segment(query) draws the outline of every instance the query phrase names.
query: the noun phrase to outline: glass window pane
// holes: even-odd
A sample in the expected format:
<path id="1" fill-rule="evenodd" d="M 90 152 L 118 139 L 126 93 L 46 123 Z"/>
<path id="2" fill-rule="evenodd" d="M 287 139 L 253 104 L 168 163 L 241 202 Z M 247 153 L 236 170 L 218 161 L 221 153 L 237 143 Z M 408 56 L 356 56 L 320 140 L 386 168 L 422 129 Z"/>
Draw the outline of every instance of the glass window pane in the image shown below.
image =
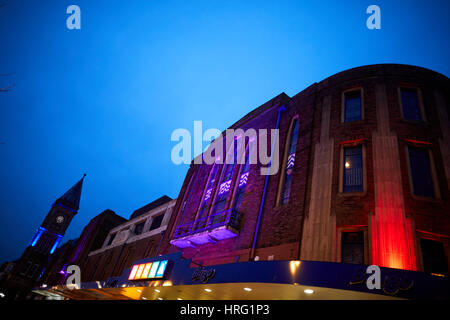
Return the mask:
<path id="1" fill-rule="evenodd" d="M 145 223 L 146 222 L 142 222 L 142 223 L 137 224 L 134 230 L 134 232 L 136 235 L 140 235 L 142 233 Z"/>
<path id="2" fill-rule="evenodd" d="M 289 144 L 288 155 L 286 160 L 284 172 L 284 179 L 281 191 L 281 196 L 280 201 L 282 204 L 286 204 L 289 202 L 289 198 L 291 189 L 293 168 L 295 163 L 295 154 L 298 140 L 298 136 L 299 124 L 298 120 L 296 119 L 293 124 L 292 130 L 290 134 L 290 139 Z"/>
<path id="3" fill-rule="evenodd" d="M 355 91 L 347 92 L 344 94 L 345 100 L 345 113 L 344 121 L 347 122 L 353 121 L 360 120 L 362 119 L 361 104 L 361 93 L 360 89 Z"/>
<path id="4" fill-rule="evenodd" d="M 109 239 L 107 245 L 107 246 L 111 245 L 116 235 L 117 234 L 112 234 Z"/>
<path id="5" fill-rule="evenodd" d="M 161 214 L 153 218 L 152 223 L 150 229 L 151 230 L 153 230 L 160 227 L 164 216 L 164 214 Z"/>
<path id="6" fill-rule="evenodd" d="M 364 234 L 362 230 L 357 232 L 342 232 L 342 262 L 345 263 L 360 264 L 364 264 Z"/>
<path id="7" fill-rule="evenodd" d="M 251 152 L 249 144 L 248 143 L 246 150 L 245 159 L 245 163 L 242 168 L 238 183 L 238 188 L 237 193 L 235 197 L 234 210 L 237 212 L 239 212 L 244 196 L 246 185 L 247 185 L 250 168 L 250 152 Z"/>
<path id="8" fill-rule="evenodd" d="M 413 191 L 415 195 L 430 197 L 434 197 L 434 188 L 432 179 L 431 172 L 430 162 L 428 149 L 426 148 L 408 146 L 409 153 L 410 167 L 412 179 L 413 187 Z"/>
<path id="9" fill-rule="evenodd" d="M 349 147 L 344 149 L 343 184 L 343 192 L 363 192 L 363 175 L 362 152 L 362 146 L 358 146 L 356 147 Z"/>
<path id="10" fill-rule="evenodd" d="M 401 98 L 403 114 L 404 119 L 409 120 L 421 120 L 420 105 L 419 106 L 418 91 L 415 89 L 409 89 L 403 88 L 400 90 L 401 94 Z"/>
<path id="11" fill-rule="evenodd" d="M 448 275 L 448 267 L 444 249 L 442 242 L 435 241 L 426 239 L 420 239 L 424 268 L 424 272 L 430 273 L 434 273 Z"/>

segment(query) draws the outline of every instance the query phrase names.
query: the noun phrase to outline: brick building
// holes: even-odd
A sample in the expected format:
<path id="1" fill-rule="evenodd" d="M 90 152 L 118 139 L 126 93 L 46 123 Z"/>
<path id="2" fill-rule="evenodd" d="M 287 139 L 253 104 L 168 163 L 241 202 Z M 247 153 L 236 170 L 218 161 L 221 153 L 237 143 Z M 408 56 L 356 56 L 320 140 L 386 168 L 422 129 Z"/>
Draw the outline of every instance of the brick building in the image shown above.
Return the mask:
<path id="1" fill-rule="evenodd" d="M 99 249 L 103 244 L 111 229 L 127 221 L 126 219 L 117 215 L 114 211 L 107 209 L 89 221 L 78 239 L 70 240 L 64 245 L 57 249 L 58 251 L 51 267 L 41 281 L 41 284 L 48 286 L 59 285 L 65 284 L 68 275 L 65 271 L 68 265 L 77 265 L 83 270 L 86 265 L 89 252 Z"/>
<path id="2" fill-rule="evenodd" d="M 259 260 L 286 260 L 290 259 L 375 264 L 387 267 L 447 274 L 450 256 L 449 133 L 449 80 L 444 76 L 423 68 L 400 65 L 374 65 L 344 71 L 313 85 L 291 98 L 282 93 L 244 117 L 230 128 L 279 128 L 280 150 L 283 165 L 275 176 L 259 175 L 259 165 L 250 165 L 247 184 L 239 208 L 240 224 L 231 233 L 229 238 L 219 241 L 213 237 L 214 226 L 196 231 L 196 221 L 206 197 L 206 192 L 212 192 L 205 214 L 210 217 L 219 198 L 217 194 L 224 179 L 223 173 L 227 165 L 220 165 L 215 173 L 211 165 L 191 165 L 180 193 L 178 202 L 164 242 L 164 253 L 182 250 L 185 257 L 192 257 L 193 261 L 204 265 Z M 225 208 L 234 210 L 240 189 L 242 166 L 235 166 Z"/>
<path id="3" fill-rule="evenodd" d="M 100 246 L 100 247 L 89 252 L 85 261 L 81 266 L 81 278 L 82 282 L 103 281 L 109 278 L 121 275 L 125 268 L 130 268 L 133 261 L 147 257 L 152 257 L 158 254 L 163 234 L 171 216 L 173 207 L 177 201 L 165 196 L 160 198 L 133 212 L 129 220 L 109 230 L 104 242 Z"/>
<path id="4" fill-rule="evenodd" d="M 431 297 L 450 297 L 448 276 L 450 261 L 450 124 L 449 119 L 450 83 L 448 78 L 431 70 L 408 65 L 382 64 L 359 67 L 341 72 L 314 84 L 292 97 L 282 93 L 251 112 L 229 128 L 245 130 L 279 129 L 270 133 L 270 137 L 279 138 L 279 168 L 274 175 L 261 175 L 261 169 L 268 166 L 260 163 L 252 164 L 250 152 L 242 155 L 241 163 L 191 164 L 175 204 L 158 251 L 162 256 L 151 255 L 148 251 L 153 245 L 144 244 L 128 255 L 121 255 L 121 246 L 117 245 L 104 263 L 92 258 L 89 265 L 121 265 L 116 269 L 99 270 L 87 280 L 98 280 L 115 277 L 115 285 L 103 286 L 104 298 L 163 299 L 215 299 L 272 298 L 275 291 L 280 299 L 303 299 L 313 292 L 316 298 L 381 298 L 394 296 L 406 298 Z M 371 291 L 363 286 L 354 287 L 364 281 L 354 278 L 364 265 L 378 265 L 390 278 L 403 279 L 395 285 L 385 283 L 382 291 Z M 244 134 L 235 136 L 222 150 L 223 158 L 235 150 L 227 148 L 236 142 L 246 146 L 252 141 Z M 60 288 L 59 293 L 72 298 L 91 297 L 88 285 L 75 294 Z M 111 244 L 127 242 L 129 231 L 123 231 Z M 398 283 L 409 284 L 399 288 Z M 267 149 L 275 150 L 272 143 Z"/>
<path id="5" fill-rule="evenodd" d="M 51 208 L 28 245 L 18 260 L 14 262 L 13 269 L 3 277 L 0 287 L 2 294 L 6 294 L 7 300 L 31 298 L 34 294 L 30 291 L 40 282 L 55 258 L 54 254 L 64 236 L 65 233 L 72 220 L 76 215 L 79 208 L 83 182 L 85 175 L 52 204 Z"/>

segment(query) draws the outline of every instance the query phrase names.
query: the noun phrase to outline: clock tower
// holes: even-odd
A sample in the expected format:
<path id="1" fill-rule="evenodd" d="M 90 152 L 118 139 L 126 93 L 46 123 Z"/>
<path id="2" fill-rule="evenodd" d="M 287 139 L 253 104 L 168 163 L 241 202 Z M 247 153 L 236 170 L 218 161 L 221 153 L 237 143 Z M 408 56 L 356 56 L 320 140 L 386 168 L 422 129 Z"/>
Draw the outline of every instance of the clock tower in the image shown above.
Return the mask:
<path id="1" fill-rule="evenodd" d="M 23 299 L 30 290 L 39 283 L 40 278 L 49 266 L 53 254 L 60 243 L 69 225 L 79 208 L 83 181 L 86 175 L 84 174 L 82 178 L 65 193 L 53 203 L 49 212 L 34 235 L 6 281 L 4 288 L 11 293 L 10 298 L 14 298 Z"/>

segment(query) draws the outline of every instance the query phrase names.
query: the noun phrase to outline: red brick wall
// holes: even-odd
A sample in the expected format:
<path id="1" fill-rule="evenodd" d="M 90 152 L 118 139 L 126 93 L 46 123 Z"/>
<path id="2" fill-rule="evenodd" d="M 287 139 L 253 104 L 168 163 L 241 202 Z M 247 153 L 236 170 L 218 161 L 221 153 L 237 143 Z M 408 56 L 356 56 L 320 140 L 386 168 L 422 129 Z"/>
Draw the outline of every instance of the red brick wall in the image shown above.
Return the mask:
<path id="1" fill-rule="evenodd" d="M 276 207 L 275 203 L 281 171 L 276 175 L 270 177 L 257 245 L 256 255 L 266 260 L 268 255 L 274 255 L 274 259 L 295 259 L 299 257 L 299 249 L 304 215 L 308 213 L 311 182 L 312 159 L 314 159 L 314 146 L 319 140 L 323 97 L 331 94 L 331 110 L 330 135 L 335 140 L 332 185 L 332 197 L 331 210 L 336 216 L 336 226 L 368 226 L 368 214 L 375 212 L 374 183 L 372 153 L 372 134 L 377 128 L 377 120 L 375 94 L 375 85 L 379 83 L 385 84 L 389 108 L 390 129 L 397 134 L 398 139 L 403 193 L 406 214 L 414 217 L 416 229 L 450 237 L 450 196 L 438 140 L 442 135 L 434 99 L 434 90 L 438 89 L 446 95 L 448 113 L 450 87 L 448 78 L 428 70 L 415 67 L 396 65 L 374 65 L 344 71 L 313 85 L 291 98 L 281 95 L 268 102 L 243 118 L 231 127 L 252 128 L 274 128 L 277 117 L 277 107 L 270 108 L 278 103 L 286 104 L 287 110 L 282 113 L 280 124 L 280 161 L 281 161 L 291 119 L 294 115 L 299 114 L 299 135 L 290 200 L 288 204 Z M 183 250 L 184 256 L 205 264 L 212 264 L 245 261 L 249 259 L 266 176 L 259 175 L 259 165 L 252 165 L 243 203 L 241 209 L 245 213 L 239 237 Z M 403 138 L 412 138 L 431 142 L 441 195 L 439 200 L 420 199 L 411 195 L 404 143 Z M 342 195 L 339 191 L 340 142 L 364 138 L 366 153 L 366 169 L 367 189 L 364 194 L 355 196 Z M 192 176 L 197 180 L 193 188 L 191 197 L 184 213 L 183 223 L 192 221 L 198 209 L 211 166 L 203 165 L 191 165 L 182 188 L 161 248 L 161 254 L 180 250 L 169 244 L 177 227 L 180 223 L 183 212 L 180 208 L 186 197 L 187 187 Z M 416 84 L 422 91 L 427 120 L 425 124 L 407 122 L 401 118 L 397 87 L 403 83 Z M 364 100 L 364 120 L 350 123 L 341 123 L 341 112 L 342 92 L 353 87 L 362 87 Z M 447 238 L 437 237 L 446 243 L 447 257 L 450 257 L 450 246 Z"/>

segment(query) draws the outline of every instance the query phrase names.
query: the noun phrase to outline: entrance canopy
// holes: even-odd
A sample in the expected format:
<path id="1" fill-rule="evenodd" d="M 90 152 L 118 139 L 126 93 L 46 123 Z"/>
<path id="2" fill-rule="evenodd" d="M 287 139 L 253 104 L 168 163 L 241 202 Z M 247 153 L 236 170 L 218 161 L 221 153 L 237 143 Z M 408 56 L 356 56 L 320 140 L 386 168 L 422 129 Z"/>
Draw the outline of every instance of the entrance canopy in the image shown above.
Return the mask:
<path id="1" fill-rule="evenodd" d="M 380 288 L 369 289 L 366 282 L 371 273 L 367 273 L 367 266 L 350 264 L 310 261 L 256 261 L 191 268 L 191 260 L 182 258 L 181 252 L 168 255 L 136 261 L 130 269 L 126 269 L 121 276 L 98 282 L 82 283 L 77 286 L 61 286 L 38 288 L 34 292 L 46 295 L 50 298 L 63 297 L 70 299 L 97 299 L 182 300 L 269 300 L 273 299 L 288 300 L 319 299 L 450 299 L 450 283 L 448 278 L 417 272 L 379 267 Z"/>

